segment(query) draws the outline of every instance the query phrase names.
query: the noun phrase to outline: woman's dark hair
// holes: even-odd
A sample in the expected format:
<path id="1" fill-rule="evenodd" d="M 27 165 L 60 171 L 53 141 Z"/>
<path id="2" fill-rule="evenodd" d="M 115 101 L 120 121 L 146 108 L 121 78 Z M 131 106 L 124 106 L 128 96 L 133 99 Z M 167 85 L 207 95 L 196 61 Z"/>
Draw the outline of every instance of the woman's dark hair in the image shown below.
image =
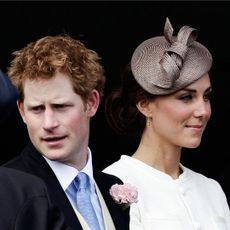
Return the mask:
<path id="1" fill-rule="evenodd" d="M 106 118 L 109 124 L 112 128 L 115 131 L 119 134 L 128 134 L 141 135 L 146 125 L 146 119 L 144 115 L 138 110 L 136 105 L 139 101 L 144 100 L 152 100 L 155 96 L 147 92 L 138 84 L 133 76 L 131 69 L 130 62 L 125 67 L 122 73 L 121 77 L 121 87 L 111 92 L 107 97 L 105 103 L 105 110 Z"/>

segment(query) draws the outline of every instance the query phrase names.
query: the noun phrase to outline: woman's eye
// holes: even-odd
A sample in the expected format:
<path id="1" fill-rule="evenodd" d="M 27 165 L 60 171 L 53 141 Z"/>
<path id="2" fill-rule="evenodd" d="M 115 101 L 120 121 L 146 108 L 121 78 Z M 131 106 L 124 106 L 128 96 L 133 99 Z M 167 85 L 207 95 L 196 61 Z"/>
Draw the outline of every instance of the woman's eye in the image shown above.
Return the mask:
<path id="1" fill-rule="evenodd" d="M 210 101 L 211 94 L 206 94 L 208 95 L 204 95 L 204 101 Z"/>
<path id="2" fill-rule="evenodd" d="M 186 102 L 192 100 L 193 96 L 189 94 L 190 95 L 184 95 L 179 97 L 179 99 Z"/>

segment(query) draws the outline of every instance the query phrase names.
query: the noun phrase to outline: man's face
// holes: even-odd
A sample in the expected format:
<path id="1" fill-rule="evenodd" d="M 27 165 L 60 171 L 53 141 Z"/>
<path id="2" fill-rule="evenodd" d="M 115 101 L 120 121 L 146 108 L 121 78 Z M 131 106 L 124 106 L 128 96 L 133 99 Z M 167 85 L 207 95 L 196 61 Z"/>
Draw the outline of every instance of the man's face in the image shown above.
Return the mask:
<path id="1" fill-rule="evenodd" d="M 79 161 L 86 161 L 89 132 L 89 123 L 90 119 L 96 112 L 99 99 L 97 91 L 93 91 L 87 102 L 85 104 L 81 97 L 74 92 L 72 85 L 67 75 L 60 73 L 56 73 L 52 79 L 41 79 L 33 81 L 26 80 L 24 84 L 24 102 L 18 102 L 18 107 L 21 115 L 27 126 L 30 139 L 39 152 L 40 152 L 49 159 L 63 162 L 72 165 L 77 165 Z"/>

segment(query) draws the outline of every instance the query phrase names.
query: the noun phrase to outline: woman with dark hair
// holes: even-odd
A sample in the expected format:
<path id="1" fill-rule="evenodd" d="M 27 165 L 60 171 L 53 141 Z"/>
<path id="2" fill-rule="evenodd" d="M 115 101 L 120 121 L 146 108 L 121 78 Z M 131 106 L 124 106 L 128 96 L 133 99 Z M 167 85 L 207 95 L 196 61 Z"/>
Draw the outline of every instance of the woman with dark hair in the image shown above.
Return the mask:
<path id="1" fill-rule="evenodd" d="M 139 146 L 132 156 L 122 155 L 118 161 L 107 167 L 104 171 L 119 177 L 125 182 L 135 185 L 138 190 L 138 202 L 131 205 L 131 214 L 130 230 L 144 229 L 149 230 L 189 230 L 200 229 L 205 230 L 216 229 L 221 230 L 230 229 L 230 213 L 225 194 L 218 182 L 188 168 L 180 163 L 182 148 L 195 148 L 199 146 L 204 131 L 211 115 L 211 107 L 209 97 L 212 90 L 209 74 L 212 63 L 212 57 L 208 49 L 196 40 L 196 30 L 188 26 L 183 26 L 175 37 L 173 34 L 173 28 L 167 18 L 164 30 L 164 36 L 153 37 L 143 42 L 137 47 L 132 56 L 131 63 L 123 76 L 121 88 L 111 93 L 107 99 L 106 106 L 106 112 L 109 123 L 117 131 L 121 133 L 136 133 L 140 135 Z"/>

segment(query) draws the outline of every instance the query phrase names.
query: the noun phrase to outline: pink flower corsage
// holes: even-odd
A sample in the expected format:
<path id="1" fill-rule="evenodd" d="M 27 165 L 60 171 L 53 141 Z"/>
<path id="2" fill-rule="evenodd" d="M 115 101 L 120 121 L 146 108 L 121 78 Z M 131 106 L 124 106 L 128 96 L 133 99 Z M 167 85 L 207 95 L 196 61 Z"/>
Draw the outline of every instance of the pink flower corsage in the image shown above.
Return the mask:
<path id="1" fill-rule="evenodd" d="M 117 204 L 121 204 L 123 209 L 125 209 L 129 207 L 132 203 L 137 203 L 138 200 L 137 199 L 138 195 L 137 188 L 127 183 L 123 183 L 125 184 L 115 184 L 110 188 L 109 192 L 112 197 Z"/>

